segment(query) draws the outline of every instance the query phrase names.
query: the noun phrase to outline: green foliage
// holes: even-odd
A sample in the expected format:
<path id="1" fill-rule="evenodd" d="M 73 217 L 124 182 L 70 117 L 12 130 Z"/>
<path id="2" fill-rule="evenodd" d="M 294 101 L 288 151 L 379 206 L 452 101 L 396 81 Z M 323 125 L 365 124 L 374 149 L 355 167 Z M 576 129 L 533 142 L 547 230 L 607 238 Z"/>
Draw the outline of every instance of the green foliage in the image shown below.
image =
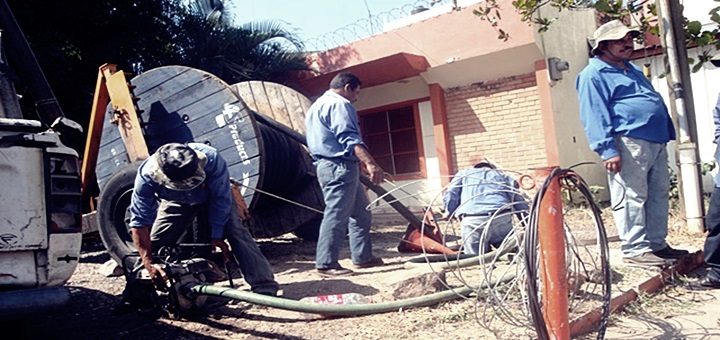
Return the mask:
<path id="1" fill-rule="evenodd" d="M 676 207 L 680 196 L 679 191 L 679 185 L 677 173 L 673 169 L 669 167 L 670 179 L 670 184 L 669 197 L 672 205 Z M 716 163 L 714 162 L 705 162 L 700 164 L 701 175 L 704 176 L 708 174 L 716 167 Z"/>
<path id="2" fill-rule="evenodd" d="M 604 21 L 626 18 L 631 15 L 638 18 L 640 30 L 658 36 L 660 31 L 657 22 L 657 5 L 652 1 L 647 0 L 639 1 L 615 0 L 515 0 L 511 3 L 520 14 L 522 21 L 535 25 L 540 33 L 547 31 L 556 18 L 552 17 L 545 17 L 539 14 L 540 9 L 548 6 L 559 11 L 581 8 L 593 8 L 604 15 Z M 720 6 L 714 8 L 708 13 L 710 20 L 719 25 L 710 29 L 703 27 L 700 22 L 683 19 L 687 46 L 697 46 L 700 50 L 700 54 L 696 61 L 691 63 L 693 72 L 699 71 L 705 63 L 712 59 L 715 51 L 720 50 Z M 484 20 L 488 21 L 496 31 L 501 32 L 498 38 L 504 40 L 508 39 L 509 35 L 499 27 L 500 18 L 497 0 L 485 0 L 474 13 Z"/>
<path id="3" fill-rule="evenodd" d="M 473 13 L 478 16 L 483 20 L 488 21 L 498 34 L 498 39 L 505 41 L 509 40 L 509 35 L 502 29 L 498 25 L 501 18 L 500 12 L 500 8 L 496 1 L 490 0 L 482 3 L 478 9 L 473 10 Z"/>
<path id="4" fill-rule="evenodd" d="M 231 20 L 224 0 L 123 0 L 75 1 L 7 0 L 10 5 L 66 115 L 83 125 L 87 124 L 98 67 L 105 63 L 114 63 L 126 71 L 141 71 L 165 65 L 184 65 L 202 69 L 215 74 L 230 84 L 244 80 L 262 80 L 281 81 L 289 70 L 307 70 L 302 43 L 278 23 L 250 23 L 236 26 Z M 34 102 L 18 79 L 18 92 L 24 96 L 22 105 L 26 114 L 34 112 Z"/>

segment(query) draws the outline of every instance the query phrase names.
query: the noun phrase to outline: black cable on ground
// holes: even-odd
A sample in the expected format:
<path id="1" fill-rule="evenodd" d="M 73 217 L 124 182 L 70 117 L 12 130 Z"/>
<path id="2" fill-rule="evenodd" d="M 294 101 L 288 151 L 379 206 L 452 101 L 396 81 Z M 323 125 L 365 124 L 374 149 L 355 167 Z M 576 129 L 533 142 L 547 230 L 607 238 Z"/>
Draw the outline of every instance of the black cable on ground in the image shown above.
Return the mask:
<path id="1" fill-rule="evenodd" d="M 612 276 L 610 268 L 608 239 L 604 224 L 602 219 L 601 210 L 593 199 L 592 194 L 586 182 L 574 172 L 571 171 L 563 178 L 567 181 L 571 182 L 574 187 L 580 192 L 585 199 L 592 213 L 595 223 L 597 242 L 600 254 L 601 265 L 604 291 L 603 292 L 603 297 L 602 314 L 597 332 L 598 332 L 597 339 L 603 339 L 605 334 L 609 318 L 610 310 Z"/>

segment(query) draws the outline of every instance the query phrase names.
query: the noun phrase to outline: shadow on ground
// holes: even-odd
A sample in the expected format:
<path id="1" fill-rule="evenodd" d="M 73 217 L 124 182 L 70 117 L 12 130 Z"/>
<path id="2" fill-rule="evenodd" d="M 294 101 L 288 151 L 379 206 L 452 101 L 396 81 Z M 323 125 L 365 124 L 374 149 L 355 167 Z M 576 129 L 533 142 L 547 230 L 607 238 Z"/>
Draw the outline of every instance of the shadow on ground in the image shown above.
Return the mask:
<path id="1" fill-rule="evenodd" d="M 59 310 L 35 315 L 22 319 L 2 322 L 7 324 L 1 327 L 10 333 L 14 339 L 55 339 L 60 338 L 93 339 L 152 338 L 215 339 L 206 335 L 173 326 L 151 316 L 145 316 L 135 312 L 120 313 L 114 307 L 119 304 L 121 298 L 97 290 L 82 288 L 70 287 L 72 296 L 69 304 Z"/>

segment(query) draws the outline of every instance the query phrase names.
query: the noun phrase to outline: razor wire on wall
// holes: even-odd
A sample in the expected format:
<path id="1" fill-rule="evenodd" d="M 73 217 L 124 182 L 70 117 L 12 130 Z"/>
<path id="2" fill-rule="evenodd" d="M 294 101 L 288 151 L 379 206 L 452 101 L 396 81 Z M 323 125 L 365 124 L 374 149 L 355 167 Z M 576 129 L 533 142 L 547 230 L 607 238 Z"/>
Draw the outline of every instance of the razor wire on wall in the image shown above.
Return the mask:
<path id="1" fill-rule="evenodd" d="M 449 11 L 457 8 L 457 0 L 418 0 L 392 9 L 374 14 L 370 14 L 368 18 L 361 19 L 330 32 L 314 37 L 308 39 L 304 42 L 307 50 L 312 51 L 324 51 L 378 34 L 384 32 L 387 24 L 397 20 L 403 18 L 429 10 L 434 10 L 443 11 L 439 8 L 443 8 Z"/>

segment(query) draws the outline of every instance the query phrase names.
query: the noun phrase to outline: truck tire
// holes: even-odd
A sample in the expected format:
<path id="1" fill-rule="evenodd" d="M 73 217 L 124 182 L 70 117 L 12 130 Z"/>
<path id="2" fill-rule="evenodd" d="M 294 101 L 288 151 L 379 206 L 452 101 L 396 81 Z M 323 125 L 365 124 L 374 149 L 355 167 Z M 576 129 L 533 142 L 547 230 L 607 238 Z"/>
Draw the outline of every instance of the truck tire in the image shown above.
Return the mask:
<path id="1" fill-rule="evenodd" d="M 134 182 L 135 178 L 140 162 L 135 162 L 125 166 L 109 178 L 100 194 L 97 211 L 98 227 L 102 241 L 111 257 L 118 263 L 125 266 L 129 271 L 136 261 L 137 252 L 133 242 L 127 222 L 129 218 L 128 211 L 133 190 Z"/>

